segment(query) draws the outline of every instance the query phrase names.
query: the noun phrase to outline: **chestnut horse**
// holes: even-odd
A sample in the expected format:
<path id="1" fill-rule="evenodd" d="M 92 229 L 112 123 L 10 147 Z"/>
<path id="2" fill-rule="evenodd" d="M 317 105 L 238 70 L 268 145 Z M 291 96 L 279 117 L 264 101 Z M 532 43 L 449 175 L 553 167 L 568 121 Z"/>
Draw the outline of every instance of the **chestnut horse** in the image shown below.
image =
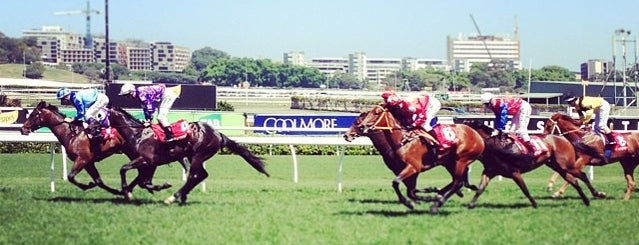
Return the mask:
<path id="1" fill-rule="evenodd" d="M 629 200 L 635 188 L 634 171 L 639 164 L 639 133 L 635 132 L 621 133 L 616 133 L 617 144 L 614 149 L 606 149 L 604 140 L 602 136 L 593 130 L 588 130 L 581 128 L 581 124 L 579 120 L 574 119 L 570 116 L 555 112 L 545 124 L 544 132 L 554 134 L 563 135 L 574 144 L 577 151 L 581 157 L 577 160 L 577 164 L 599 166 L 619 161 L 623 169 L 627 185 L 627 189 L 624 196 L 624 200 Z M 603 193 L 599 193 L 601 197 L 606 195 Z"/>
<path id="2" fill-rule="evenodd" d="M 344 139 L 349 142 L 360 136 L 364 136 L 369 137 L 373 144 L 380 154 L 387 168 L 397 175 L 406 167 L 406 163 L 402 162 L 400 158 L 396 155 L 396 151 L 402 146 L 401 141 L 407 133 L 403 128 L 386 128 L 378 127 L 374 130 L 370 130 L 366 135 L 361 131 L 362 127 L 360 127 L 363 119 L 371 112 L 369 111 L 360 114 L 356 119 L 348 130 L 343 135 Z M 413 202 L 428 201 L 432 201 L 432 198 L 427 198 L 418 196 L 417 193 L 423 193 L 440 192 L 439 188 L 431 187 L 423 189 L 416 189 L 417 178 L 419 173 L 417 173 L 406 178 L 402 181 L 407 189 L 406 194 Z M 398 198 L 401 203 L 407 202 L 404 196 L 398 193 Z M 457 194 L 463 197 L 463 194 L 460 190 Z M 469 183 L 465 183 L 465 186 L 472 188 Z"/>
<path id="3" fill-rule="evenodd" d="M 484 139 L 486 147 L 484 153 L 479 159 L 482 163 L 484 168 L 478 190 L 469 205 L 471 208 L 475 207 L 476 201 L 483 192 L 489 183 L 491 179 L 498 175 L 512 179 L 518 186 L 531 203 L 533 207 L 537 208 L 537 203 L 530 194 L 523 178 L 521 174 L 531 171 L 544 164 L 556 171 L 574 187 L 579 193 L 582 200 L 585 205 L 589 205 L 589 201 L 576 181 L 575 177 L 580 179 L 590 186 L 586 174 L 582 172 L 583 166 L 576 165 L 575 160 L 575 151 L 572 145 L 568 140 L 561 136 L 544 134 L 538 137 L 539 141 L 534 136 L 532 140 L 547 150 L 536 157 L 521 148 L 513 137 L 505 135 L 491 137 L 492 133 L 495 129 L 485 125 L 481 122 L 477 121 L 464 122 L 477 131 Z"/>
<path id="4" fill-rule="evenodd" d="M 414 209 L 414 204 L 410 201 L 404 198 L 399 189 L 399 183 L 408 178 L 419 173 L 430 169 L 438 165 L 443 165 L 452 177 L 452 182 L 442 189 L 429 210 L 433 213 L 438 212 L 440 207 L 455 193 L 459 192 L 462 186 L 467 183 L 468 167 L 473 161 L 475 161 L 484 150 L 484 142 L 480 135 L 473 129 L 463 124 L 456 124 L 451 126 L 446 126 L 440 125 L 436 127 L 450 127 L 447 132 L 453 137 L 459 139 L 458 143 L 450 148 L 445 149 L 434 156 L 430 148 L 434 147 L 430 140 L 419 137 L 403 142 L 403 146 L 395 150 L 395 155 L 403 162 L 407 164 L 404 167 L 394 179 L 392 185 L 401 202 L 410 209 Z M 386 129 L 391 133 L 396 132 L 403 134 L 405 130 L 399 120 L 384 106 L 378 105 L 373 108 L 361 122 L 360 126 L 362 134 L 370 134 L 371 130 Z"/>
<path id="5" fill-rule="evenodd" d="M 131 159 L 136 158 L 136 153 L 122 148 L 124 141 L 123 137 L 115 131 L 114 136 L 99 143 L 91 141 L 88 137 L 81 122 L 74 122 L 70 123 L 65 121 L 66 116 L 60 113 L 57 107 L 48 104 L 42 100 L 32 111 L 21 128 L 21 134 L 26 135 L 42 127 L 48 127 L 64 147 L 69 158 L 74 161 L 71 171 L 68 174 L 69 181 L 83 190 L 87 190 L 97 186 L 115 195 L 123 195 L 120 191 L 107 186 L 101 179 L 100 175 L 94 164 L 116 152 L 121 151 Z M 149 192 L 169 188 L 170 184 L 166 183 L 160 186 L 154 186 L 150 184 L 150 177 L 152 177 L 152 171 L 148 169 L 148 172 L 141 173 L 132 184 L 132 186 L 142 181 L 141 176 L 149 177 L 143 181 L 145 185 L 140 184 L 141 187 L 146 188 Z M 77 182 L 75 176 L 84 169 L 90 175 L 93 181 L 87 184 Z"/>
<path id="6" fill-rule="evenodd" d="M 184 126 L 190 129 L 191 133 L 184 139 L 170 142 L 160 142 L 150 127 L 146 127 L 137 119 L 121 108 L 112 108 L 109 118 L 112 126 L 118 129 L 125 140 L 123 148 L 139 153 L 140 157 L 134 159 L 122 167 L 120 172 L 122 181 L 123 192 L 127 198 L 130 192 L 126 182 L 126 172 L 131 169 L 141 169 L 152 168 L 185 158 L 189 160 L 190 166 L 186 183 L 176 192 L 165 200 L 165 204 L 170 204 L 180 198 L 180 204 L 185 204 L 189 193 L 195 186 L 208 177 L 208 173 L 204 167 L 204 162 L 219 152 L 222 148 L 226 147 L 231 151 L 239 155 L 256 170 L 266 176 L 270 176 L 264 168 L 264 163 L 261 158 L 253 154 L 245 147 L 232 140 L 208 124 L 200 122 L 192 122 Z"/>

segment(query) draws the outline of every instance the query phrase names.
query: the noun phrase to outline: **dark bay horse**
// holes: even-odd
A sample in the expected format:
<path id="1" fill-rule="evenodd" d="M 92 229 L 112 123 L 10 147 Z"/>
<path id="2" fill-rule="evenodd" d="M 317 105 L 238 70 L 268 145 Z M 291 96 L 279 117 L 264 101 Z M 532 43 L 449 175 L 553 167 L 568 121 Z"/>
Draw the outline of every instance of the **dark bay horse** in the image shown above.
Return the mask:
<path id="1" fill-rule="evenodd" d="M 131 169 L 137 169 L 152 168 L 185 158 L 189 160 L 190 166 L 186 183 L 176 192 L 164 201 L 168 205 L 179 199 L 181 204 L 185 204 L 189 193 L 195 186 L 208 177 L 208 174 L 204 167 L 204 162 L 225 147 L 239 155 L 256 170 L 266 176 L 270 176 L 264 168 L 264 163 L 261 158 L 253 154 L 245 147 L 232 140 L 209 125 L 201 122 L 194 122 L 188 123 L 192 133 L 186 139 L 169 142 L 160 142 L 150 127 L 145 127 L 139 120 L 120 108 L 113 108 L 110 114 L 111 125 L 119 131 L 125 140 L 124 148 L 140 153 L 140 157 L 134 159 L 122 167 L 120 172 L 122 180 L 123 193 L 127 196 L 130 191 L 126 181 L 126 172 Z"/>
<path id="2" fill-rule="evenodd" d="M 360 127 L 363 120 L 370 112 L 366 112 L 359 115 L 348 130 L 343 135 L 344 139 L 349 142 L 353 141 L 356 137 L 364 136 L 369 137 L 373 144 L 380 154 L 387 168 L 397 175 L 406 167 L 406 163 L 402 162 L 400 158 L 396 155 L 396 151 L 402 146 L 401 142 L 407 132 L 401 128 L 389 128 L 377 127 L 365 134 L 361 131 L 362 127 Z M 418 196 L 417 193 L 426 193 L 437 192 L 441 191 L 437 188 L 432 187 L 423 189 L 418 189 L 416 188 L 418 173 L 401 180 L 407 189 L 406 194 L 413 202 L 426 201 L 431 201 L 432 199 Z M 408 202 L 403 195 L 398 194 L 398 198 L 401 204 L 402 203 Z M 461 191 L 457 194 L 463 195 Z"/>
<path id="3" fill-rule="evenodd" d="M 624 196 L 624 200 L 629 200 L 636 186 L 633 173 L 636 168 L 639 164 L 639 133 L 635 132 L 621 133 L 615 133 L 618 143 L 614 149 L 609 149 L 609 155 L 607 155 L 604 141 L 601 135 L 592 130 L 583 129 L 579 120 L 574 119 L 570 116 L 555 112 L 545 124 L 544 133 L 563 135 L 574 144 L 579 154 L 578 164 L 587 165 L 599 166 L 619 161 L 622 166 L 627 184 L 627 189 Z"/>
<path id="4" fill-rule="evenodd" d="M 69 158 L 74 161 L 72 168 L 68 175 L 69 181 L 83 190 L 91 189 L 97 186 L 102 188 L 115 195 L 123 195 L 120 191 L 112 188 L 103 183 L 99 173 L 95 167 L 95 163 L 117 152 L 122 150 L 130 159 L 136 157 L 135 152 L 123 150 L 124 139 L 119 133 L 115 132 L 115 136 L 109 139 L 102 141 L 99 146 L 95 146 L 96 142 L 92 142 L 88 137 L 81 122 L 77 122 L 69 123 L 64 121 L 66 116 L 60 113 L 57 107 L 49 105 L 42 100 L 33 110 L 28 117 L 26 122 L 21 126 L 21 134 L 26 135 L 42 127 L 48 127 L 64 147 Z M 87 184 L 77 182 L 75 176 L 84 169 L 90 175 L 93 181 Z M 146 187 L 148 191 L 164 189 L 171 186 L 166 184 L 162 186 L 152 186 Z M 141 180 L 136 178 L 136 183 Z"/>
<path id="5" fill-rule="evenodd" d="M 451 175 L 452 181 L 445 187 L 440 192 L 435 199 L 434 203 L 429 210 L 434 213 L 438 212 L 440 207 L 455 193 L 459 192 L 462 186 L 467 183 L 468 167 L 484 151 L 484 144 L 483 140 L 479 134 L 468 126 L 461 124 L 456 124 L 451 126 L 449 133 L 460 140 L 455 146 L 439 152 L 437 156 L 433 156 L 430 147 L 433 147 L 431 142 L 422 138 L 406 141 L 403 146 L 395 150 L 395 154 L 400 160 L 406 164 L 393 180 L 392 185 L 401 202 L 410 209 L 414 208 L 413 203 L 405 198 L 399 189 L 399 183 L 408 178 L 419 173 L 430 169 L 438 165 L 443 165 Z M 399 120 L 384 106 L 378 105 L 373 108 L 361 122 L 360 126 L 362 134 L 369 134 L 373 130 L 384 129 L 387 134 L 403 135 L 405 130 Z"/>
<path id="6" fill-rule="evenodd" d="M 583 191 L 578 184 L 575 178 L 579 178 L 583 181 L 591 188 L 590 183 L 585 173 L 581 172 L 583 167 L 575 164 L 575 150 L 571 143 L 561 136 L 544 134 L 538 137 L 541 142 L 534 142 L 547 150 L 538 156 L 533 156 L 518 146 L 515 140 L 510 136 L 501 136 L 491 137 L 492 133 L 495 129 L 485 125 L 481 122 L 477 121 L 464 122 L 475 130 L 483 137 L 486 147 L 484 153 L 479 159 L 482 163 L 484 168 L 478 190 L 469 205 L 471 208 L 475 206 L 477 200 L 486 188 L 492 178 L 498 175 L 512 179 L 518 186 L 531 203 L 533 207 L 537 208 L 537 203 L 530 194 L 523 178 L 522 174 L 533 170 L 544 164 L 556 171 L 574 187 L 578 192 L 584 204 L 589 206 L 589 201 Z M 537 141 L 537 136 L 530 140 Z"/>

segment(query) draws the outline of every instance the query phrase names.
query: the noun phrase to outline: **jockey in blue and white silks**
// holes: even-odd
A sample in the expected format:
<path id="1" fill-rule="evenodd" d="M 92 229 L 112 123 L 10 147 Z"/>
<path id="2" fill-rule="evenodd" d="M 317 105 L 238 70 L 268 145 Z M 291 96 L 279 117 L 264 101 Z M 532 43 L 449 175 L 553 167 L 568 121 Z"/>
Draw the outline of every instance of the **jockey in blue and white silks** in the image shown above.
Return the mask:
<path id="1" fill-rule="evenodd" d="M 63 102 L 68 102 L 74 106 L 77 112 L 77 113 L 74 119 L 77 120 L 83 120 L 90 124 L 94 120 L 100 122 L 105 118 L 99 118 L 98 114 L 102 109 L 106 107 L 109 102 L 109 98 L 105 94 L 98 92 L 98 90 L 94 88 L 92 89 L 86 89 L 78 91 L 71 91 L 67 88 L 60 88 L 57 93 L 57 98 Z"/>

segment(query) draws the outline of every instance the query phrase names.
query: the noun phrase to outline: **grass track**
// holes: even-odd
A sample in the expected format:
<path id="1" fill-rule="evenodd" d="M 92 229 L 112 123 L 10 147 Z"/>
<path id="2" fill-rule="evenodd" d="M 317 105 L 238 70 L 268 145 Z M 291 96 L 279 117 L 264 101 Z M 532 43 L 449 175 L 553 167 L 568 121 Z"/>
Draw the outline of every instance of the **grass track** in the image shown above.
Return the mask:
<path id="1" fill-rule="evenodd" d="M 550 199 L 544 188 L 551 171 L 544 167 L 524 175 L 531 193 L 538 200 L 539 208 L 535 210 L 511 180 L 494 180 L 480 199 L 476 209 L 469 210 L 463 206 L 470 201 L 472 193 L 467 190 L 464 198 L 454 197 L 444 205 L 440 214 L 428 214 L 429 203 L 418 204 L 416 211 L 409 211 L 397 202 L 390 185 L 393 175 L 382 165 L 380 156 L 348 156 L 344 158 L 344 193 L 336 193 L 337 156 L 300 156 L 300 183 L 292 183 L 291 156 L 267 156 L 268 169 L 272 175 L 270 179 L 259 175 L 236 155 L 218 155 L 206 164 L 210 175 L 206 182 L 207 191 L 202 193 L 199 187 L 192 192 L 186 206 L 166 206 L 161 202 L 181 185 L 181 171 L 178 164 L 161 167 L 156 174 L 155 183 L 168 181 L 177 186 L 153 195 L 136 188 L 134 200 L 128 204 L 98 188 L 84 192 L 69 183 L 57 181 L 57 193 L 49 192 L 48 154 L 6 154 L 0 156 L 0 221 L 0 244 L 412 244 L 636 244 L 639 238 L 636 228 L 639 211 L 639 195 L 635 194 L 630 201 L 622 201 L 625 184 L 620 166 L 616 164 L 595 169 L 595 186 L 611 196 L 603 200 L 593 200 L 590 207 L 584 206 L 574 191 L 569 189 L 567 198 L 559 200 Z M 118 169 L 124 161 L 123 156 L 115 156 L 97 165 L 105 182 L 116 188 L 119 182 Z M 441 167 L 423 174 L 419 186 L 443 186 L 450 178 Z M 481 164 L 473 164 L 472 182 L 478 183 Z M 89 176 L 84 172 L 78 176 L 80 181 L 87 182 Z"/>

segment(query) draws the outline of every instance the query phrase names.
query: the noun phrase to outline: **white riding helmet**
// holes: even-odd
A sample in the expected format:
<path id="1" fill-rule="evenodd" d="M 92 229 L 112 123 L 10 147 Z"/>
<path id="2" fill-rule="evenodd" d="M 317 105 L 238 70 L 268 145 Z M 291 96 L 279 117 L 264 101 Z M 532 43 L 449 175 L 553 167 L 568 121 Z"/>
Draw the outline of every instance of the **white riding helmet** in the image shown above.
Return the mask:
<path id="1" fill-rule="evenodd" d="M 481 102 L 484 104 L 489 103 L 492 98 L 493 98 L 493 94 L 491 93 L 483 93 L 480 98 L 481 98 Z"/>
<path id="2" fill-rule="evenodd" d="M 133 92 L 135 90 L 135 86 L 133 84 L 129 83 L 125 83 L 121 88 L 121 89 L 118 95 L 126 95 Z"/>

